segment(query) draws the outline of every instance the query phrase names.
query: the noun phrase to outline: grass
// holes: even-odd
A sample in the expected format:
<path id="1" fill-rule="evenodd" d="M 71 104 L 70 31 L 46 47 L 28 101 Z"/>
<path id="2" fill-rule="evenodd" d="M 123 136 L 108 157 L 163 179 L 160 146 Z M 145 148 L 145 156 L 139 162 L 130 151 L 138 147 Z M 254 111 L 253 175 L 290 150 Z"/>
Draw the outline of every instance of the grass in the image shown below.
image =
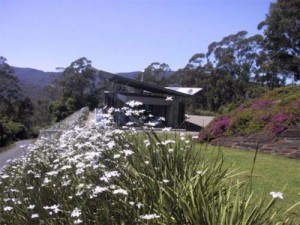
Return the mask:
<path id="1" fill-rule="evenodd" d="M 253 191 L 262 194 L 268 194 L 272 191 L 282 191 L 284 194 L 284 200 L 279 201 L 277 206 L 286 209 L 300 201 L 300 161 L 279 156 L 272 155 L 264 153 L 258 153 L 254 166 L 252 177 L 252 183 Z M 231 148 L 212 146 L 208 144 L 204 151 L 207 156 L 216 156 L 220 150 L 225 158 L 224 162 L 225 166 L 234 165 L 238 171 L 242 172 L 244 171 L 243 177 L 247 178 L 251 177 L 251 172 L 253 165 L 253 160 L 255 155 L 254 151 L 243 150 Z M 300 205 L 291 211 L 296 214 L 298 211 L 299 218 L 298 220 L 300 225 Z M 197 148 L 201 148 L 202 144 L 197 144 Z"/>

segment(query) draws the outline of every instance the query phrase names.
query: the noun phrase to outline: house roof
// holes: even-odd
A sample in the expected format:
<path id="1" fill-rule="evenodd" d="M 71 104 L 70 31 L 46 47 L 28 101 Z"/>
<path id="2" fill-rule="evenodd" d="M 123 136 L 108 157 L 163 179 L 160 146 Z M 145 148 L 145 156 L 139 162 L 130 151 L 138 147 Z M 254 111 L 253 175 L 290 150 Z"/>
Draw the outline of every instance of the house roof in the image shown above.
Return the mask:
<path id="1" fill-rule="evenodd" d="M 215 117 L 207 116 L 203 116 L 193 115 L 189 115 L 189 118 L 186 119 L 187 122 L 197 125 L 201 127 L 206 127 L 214 118 Z"/>
<path id="2" fill-rule="evenodd" d="M 114 74 L 103 71 L 99 71 L 99 76 L 103 77 L 103 78 L 108 80 L 112 82 L 116 82 L 121 84 L 142 90 L 145 90 L 154 93 L 158 93 L 170 95 L 181 96 L 189 96 L 189 94 L 184 93 L 169 89 L 159 86 L 140 81 Z"/>
<path id="3" fill-rule="evenodd" d="M 193 95 L 197 93 L 203 89 L 201 88 L 185 87 L 165 87 L 168 89 L 183 93 L 190 95 Z"/>

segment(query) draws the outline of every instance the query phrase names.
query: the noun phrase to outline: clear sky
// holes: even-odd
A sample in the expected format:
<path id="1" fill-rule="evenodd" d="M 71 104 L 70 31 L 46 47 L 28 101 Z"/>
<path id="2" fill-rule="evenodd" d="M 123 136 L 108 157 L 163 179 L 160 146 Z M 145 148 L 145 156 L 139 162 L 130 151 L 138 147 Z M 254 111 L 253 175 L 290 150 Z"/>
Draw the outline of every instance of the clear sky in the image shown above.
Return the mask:
<path id="1" fill-rule="evenodd" d="M 272 0 L 0 0 L 0 56 L 4 56 L 12 66 L 27 67 L 49 71 L 55 71 L 55 67 L 66 67 L 75 60 L 84 56 L 91 60 L 95 68 L 111 72 L 122 72 L 141 71 L 153 62 L 167 63 L 173 71 L 185 66 L 193 55 L 201 52 L 206 53 L 208 45 L 214 41 L 219 41 L 224 37 L 242 30 L 248 31 L 250 36 L 261 32 L 257 30 L 258 23 L 264 20 Z"/>

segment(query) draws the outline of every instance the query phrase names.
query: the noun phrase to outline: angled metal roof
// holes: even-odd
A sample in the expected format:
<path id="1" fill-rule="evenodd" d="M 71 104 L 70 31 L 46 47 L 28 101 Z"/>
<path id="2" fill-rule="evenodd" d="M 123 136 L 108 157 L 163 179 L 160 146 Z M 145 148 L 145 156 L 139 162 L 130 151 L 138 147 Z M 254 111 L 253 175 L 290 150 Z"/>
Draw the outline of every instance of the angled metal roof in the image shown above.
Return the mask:
<path id="1" fill-rule="evenodd" d="M 193 95 L 197 93 L 202 90 L 202 88 L 186 87 L 165 87 L 165 88 L 173 90 L 179 92 L 184 93 L 189 95 Z"/>
<path id="2" fill-rule="evenodd" d="M 193 115 L 189 115 L 189 118 L 186 119 L 187 122 L 195 124 L 201 127 L 206 127 L 214 118 L 215 117 L 209 116 L 205 116 Z"/>
<path id="3" fill-rule="evenodd" d="M 169 89 L 159 86 L 140 81 L 114 74 L 103 71 L 99 71 L 99 76 L 112 82 L 116 82 L 128 86 L 142 90 L 145 90 L 154 93 L 158 93 L 170 95 L 181 96 L 189 96 L 189 94 L 184 93 Z"/>

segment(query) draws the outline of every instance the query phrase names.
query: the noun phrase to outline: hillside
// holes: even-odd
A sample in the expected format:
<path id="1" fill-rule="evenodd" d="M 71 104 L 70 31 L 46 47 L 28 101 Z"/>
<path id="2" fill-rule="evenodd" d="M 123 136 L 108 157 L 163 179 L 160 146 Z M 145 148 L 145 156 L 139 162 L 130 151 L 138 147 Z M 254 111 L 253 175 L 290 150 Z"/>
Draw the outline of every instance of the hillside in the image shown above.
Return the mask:
<path id="1" fill-rule="evenodd" d="M 60 75 L 60 72 L 46 72 L 32 68 L 24 68 L 16 67 L 12 66 L 13 69 L 20 82 L 21 85 L 31 85 L 37 87 L 44 87 L 48 85 L 55 79 Z M 138 75 L 141 72 L 137 71 L 133 71 L 135 72 L 123 72 L 117 73 L 118 75 L 126 77 L 133 79 L 136 79 Z"/>
<path id="2" fill-rule="evenodd" d="M 45 72 L 40 70 L 29 68 L 12 67 L 12 69 L 13 69 L 16 76 L 19 80 L 19 83 L 20 87 L 23 91 L 25 96 L 29 96 L 32 100 L 34 102 L 38 101 L 38 100 L 43 98 L 45 96 L 45 92 L 44 88 L 48 85 L 58 77 L 60 73 L 58 72 Z"/>
<path id="3" fill-rule="evenodd" d="M 46 72 L 32 68 L 23 68 L 11 66 L 14 71 L 16 76 L 19 80 L 19 82 L 20 86 L 23 91 L 25 96 L 28 96 L 35 102 L 45 96 L 45 92 L 44 88 L 48 85 L 50 85 L 60 74 L 60 72 Z M 136 72 L 121 72 L 117 74 L 119 75 L 133 79 L 136 79 L 138 75 L 140 72 L 138 71 L 134 71 Z"/>
<path id="4" fill-rule="evenodd" d="M 257 145 L 261 151 L 288 156 L 294 158 L 300 158 L 300 86 L 288 86 L 283 88 L 279 88 L 269 92 L 259 98 L 252 100 L 241 105 L 226 115 L 223 115 L 216 118 L 203 130 L 199 134 L 199 141 L 208 141 L 213 144 L 217 144 L 234 147 L 250 149 L 255 149 Z"/>
<path id="5" fill-rule="evenodd" d="M 40 70 L 29 68 L 12 67 L 21 84 L 31 84 L 31 85 L 43 87 L 51 83 L 54 79 L 58 77 L 60 73 L 58 72 L 45 72 Z"/>
<path id="6" fill-rule="evenodd" d="M 138 75 L 142 72 L 138 71 L 133 71 L 135 72 L 121 72 L 116 74 L 118 75 L 129 78 L 133 79 L 137 79 Z"/>

